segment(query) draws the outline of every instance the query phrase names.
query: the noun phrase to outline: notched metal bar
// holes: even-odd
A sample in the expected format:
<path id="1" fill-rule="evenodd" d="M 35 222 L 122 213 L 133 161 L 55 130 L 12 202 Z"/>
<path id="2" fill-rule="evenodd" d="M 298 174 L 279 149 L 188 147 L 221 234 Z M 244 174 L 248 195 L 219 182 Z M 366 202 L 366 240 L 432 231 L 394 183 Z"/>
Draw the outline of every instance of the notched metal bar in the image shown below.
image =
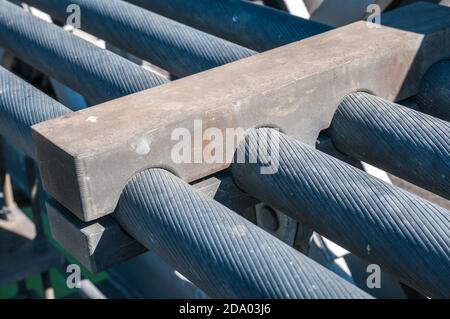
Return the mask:
<path id="1" fill-rule="evenodd" d="M 147 251 L 148 250 L 121 229 L 120 225 L 110 216 L 106 216 L 91 222 L 85 223 L 81 221 L 54 200 L 50 200 L 46 204 L 52 235 L 65 249 L 91 272 L 96 273 L 104 270 L 110 267 Z"/>
<path id="2" fill-rule="evenodd" d="M 52 196 L 82 220 L 90 221 L 112 212 L 127 181 L 137 172 L 149 167 L 167 167 L 187 181 L 191 182 L 227 168 L 230 163 L 174 163 L 170 154 L 175 143 L 170 134 L 177 128 L 185 128 L 194 136 L 194 120 L 203 120 L 203 131 L 209 127 L 216 127 L 224 132 L 228 128 L 248 128 L 267 125 L 280 127 L 287 134 L 313 145 L 320 131 L 328 127 L 339 102 L 349 91 L 366 90 L 389 100 L 400 100 L 416 94 L 419 80 L 430 65 L 450 54 L 450 8 L 423 3 L 394 11 L 385 17 L 387 23 L 396 27 L 375 26 L 362 21 L 304 40 L 154 88 L 33 126 L 44 187 Z M 192 152 L 202 151 L 205 143 L 199 143 Z M 413 15 L 414 25 L 410 22 Z"/>

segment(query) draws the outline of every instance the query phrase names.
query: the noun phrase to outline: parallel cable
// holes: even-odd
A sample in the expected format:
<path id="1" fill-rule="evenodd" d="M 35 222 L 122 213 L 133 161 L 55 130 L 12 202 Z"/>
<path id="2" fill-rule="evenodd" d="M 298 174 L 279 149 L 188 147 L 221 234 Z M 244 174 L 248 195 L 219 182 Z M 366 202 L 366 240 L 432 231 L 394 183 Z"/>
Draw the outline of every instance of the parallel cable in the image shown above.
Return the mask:
<path id="1" fill-rule="evenodd" d="M 419 92 L 415 98 L 418 104 L 420 111 L 435 116 L 444 120 L 450 122 L 450 60 L 443 60 L 433 65 L 426 73 L 420 85 Z"/>
<path id="2" fill-rule="evenodd" d="M 75 36 L 52 24 L 47 23 L 26 12 L 19 7 L 5 0 L 0 0 L 0 46 L 9 50 L 22 60 L 77 91 L 95 103 L 99 103 L 133 93 L 168 82 L 165 78 L 148 71 L 124 58 L 106 50 L 102 49 Z"/>
<path id="3" fill-rule="evenodd" d="M 24 81 L 2 67 L 0 67 L 0 134 L 17 146 L 32 158 L 36 159 L 36 152 L 30 129 L 32 125 L 54 118 L 68 114 L 71 110 L 54 100 Z"/>
<path id="4" fill-rule="evenodd" d="M 256 52 L 174 21 L 124 1 L 114 0 L 25 0 L 29 4 L 47 13 L 61 21 L 66 21 L 68 15 L 65 11 L 69 5 L 79 5 L 81 16 L 80 25 L 82 29 L 101 38 L 114 45 L 125 50 L 166 70 L 178 77 L 182 77 L 193 74 L 250 56 L 257 53 Z"/>
<path id="5" fill-rule="evenodd" d="M 357 255 L 373 263 L 379 264 L 383 269 L 396 275 L 400 280 L 430 297 L 450 297 L 450 211 L 433 204 L 414 195 L 370 176 L 358 169 L 274 130 L 268 129 L 251 130 L 245 142 L 240 143 L 238 153 L 257 160 L 236 163 L 232 165 L 232 174 L 238 186 L 251 195 L 273 206 Z M 271 174 L 261 174 L 261 169 L 268 164 L 277 164 L 278 170 Z M 266 148 L 269 142 L 271 152 L 260 152 Z"/>
<path id="6" fill-rule="evenodd" d="M 240 0 L 196 0 L 192 1 L 180 0 L 127 0 L 127 1 L 172 19 L 227 40 L 257 51 L 265 51 L 331 30 L 332 27 L 291 15 L 282 11 Z"/>
<path id="7" fill-rule="evenodd" d="M 359 160 L 364 161 L 446 198 L 450 200 L 450 123 L 425 114 L 365 93 L 353 93 L 346 96 L 338 107 L 331 124 L 329 132 L 333 142 L 338 150 Z"/>
<path id="8" fill-rule="evenodd" d="M 197 286 L 214 298 L 366 298 L 370 296 L 323 267 L 204 194 L 195 190 L 188 184 L 163 169 L 149 169 L 134 176 L 127 184 L 122 194 L 115 216 L 124 229 L 145 246 L 159 255 L 177 269 Z"/>

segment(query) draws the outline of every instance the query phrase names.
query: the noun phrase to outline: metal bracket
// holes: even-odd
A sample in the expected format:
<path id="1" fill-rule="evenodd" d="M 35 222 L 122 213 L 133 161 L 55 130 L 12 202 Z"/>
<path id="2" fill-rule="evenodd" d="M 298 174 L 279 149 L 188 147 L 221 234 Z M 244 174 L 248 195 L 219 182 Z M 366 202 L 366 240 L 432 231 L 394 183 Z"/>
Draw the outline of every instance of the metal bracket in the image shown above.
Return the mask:
<path id="1" fill-rule="evenodd" d="M 46 202 L 48 217 L 53 238 L 59 242 L 63 247 L 92 273 L 97 273 L 147 251 L 147 249 L 140 244 L 121 229 L 120 225 L 110 216 L 106 216 L 94 221 L 85 223 L 81 221 L 54 200 Z"/>
<path id="2" fill-rule="evenodd" d="M 65 208 L 54 200 L 50 200 L 46 204 L 50 226 L 53 238 L 57 241 L 73 256 L 91 272 L 96 273 L 118 264 L 147 251 L 147 249 L 126 233 L 112 216 L 105 216 L 90 222 L 82 222 Z M 256 222 L 255 211 L 254 207 L 259 201 L 244 193 L 237 188 L 229 174 L 219 174 L 216 176 L 197 182 L 193 187 L 213 198 L 252 222 Z"/>
<path id="3" fill-rule="evenodd" d="M 177 142 L 173 141 L 171 134 L 175 128 L 185 128 L 194 136 L 194 120 L 203 120 L 202 133 L 209 127 L 219 128 L 223 133 L 228 128 L 247 128 L 265 126 L 278 127 L 288 134 L 313 146 L 320 131 L 328 127 L 338 103 L 350 91 L 364 90 L 389 100 L 401 100 L 416 94 L 420 79 L 430 65 L 450 55 L 450 8 L 422 3 L 393 11 L 383 16 L 382 22 L 389 26 L 380 26 L 361 21 L 323 34 L 151 89 L 112 101 L 34 126 L 34 136 L 37 146 L 44 186 L 47 192 L 82 220 L 90 221 L 113 212 L 124 186 L 135 173 L 150 167 L 166 167 L 189 183 L 227 168 L 230 163 L 174 163 L 171 157 L 172 148 Z M 202 153 L 205 143 L 194 144 L 193 151 Z"/>

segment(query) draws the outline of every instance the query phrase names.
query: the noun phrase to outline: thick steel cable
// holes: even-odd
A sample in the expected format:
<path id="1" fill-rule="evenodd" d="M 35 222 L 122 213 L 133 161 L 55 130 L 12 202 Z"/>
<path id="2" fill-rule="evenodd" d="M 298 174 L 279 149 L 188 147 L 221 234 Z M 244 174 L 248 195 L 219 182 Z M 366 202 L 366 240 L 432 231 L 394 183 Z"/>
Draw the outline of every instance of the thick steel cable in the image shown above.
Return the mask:
<path id="1" fill-rule="evenodd" d="M 192 1 L 180 0 L 126 0 L 142 7 L 185 24 L 256 51 L 264 51 L 331 30 L 331 27 L 291 15 L 285 12 L 239 0 L 196 0 Z"/>
<path id="2" fill-rule="evenodd" d="M 250 56 L 256 52 L 174 21 L 124 1 L 114 0 L 25 0 L 31 5 L 48 13 L 52 16 L 62 21 L 66 20 L 68 15 L 65 11 L 69 5 L 74 4 L 80 6 L 81 20 L 81 28 L 101 38 L 118 47 L 123 49 L 168 71 L 179 78 L 196 73 Z"/>
<path id="3" fill-rule="evenodd" d="M 0 0 L 0 46 L 12 51 L 19 58 L 77 91 L 95 103 L 103 102 L 168 82 L 164 78 L 146 70 L 122 57 L 97 47 L 73 35 L 54 25 L 45 22 L 24 11 L 19 7 L 5 0 Z"/>
<path id="4" fill-rule="evenodd" d="M 35 124 L 51 118 L 62 116 L 71 112 L 70 110 L 58 102 L 52 99 L 32 86 L 0 66 L 0 123 L 1 135 L 20 148 L 30 157 L 36 158 L 36 152 L 31 133 L 30 127 Z"/>
<path id="5" fill-rule="evenodd" d="M 369 298 L 370 296 L 326 269 L 207 196 L 195 190 L 189 185 L 168 172 L 160 169 L 149 169 L 134 176 L 126 186 L 115 214 L 123 227 L 140 242 L 164 259 L 212 297 L 277 298 Z M 71 111 L 6 70 L 0 67 L 0 120 L 8 125 L 0 125 L 0 134 L 15 141 L 29 150 L 34 149 L 31 134 L 31 125 L 65 114 L 71 113 Z"/>
<path id="6" fill-rule="evenodd" d="M 232 174 L 237 184 L 248 193 L 280 210 L 352 252 L 394 274 L 403 282 L 431 297 L 450 297 L 450 211 L 435 205 L 416 196 L 372 177 L 364 172 L 285 135 L 269 129 L 252 130 L 247 137 L 247 143 L 242 143 L 239 147 L 240 152 L 250 154 L 258 160 L 244 164 L 232 164 Z M 277 143 L 272 145 L 279 146 L 277 156 L 279 167 L 275 174 L 261 174 L 261 168 L 267 163 L 271 163 L 271 157 L 263 152 L 257 157 L 257 151 L 269 141 Z"/>
<path id="7" fill-rule="evenodd" d="M 338 107 L 329 129 L 330 137 L 338 150 L 359 160 L 367 162 L 446 198 L 450 200 L 450 123 L 425 114 L 362 92 L 347 95 Z"/>
<path id="8" fill-rule="evenodd" d="M 125 230 L 150 250 L 155 252 L 210 296 L 217 298 L 366 298 L 368 295 L 289 246 L 209 197 L 193 188 L 167 171 L 160 169 L 149 169 L 134 176 L 125 187 L 115 213 L 116 218 Z"/>
<path id="9" fill-rule="evenodd" d="M 420 111 L 424 112 L 450 122 L 450 60 L 443 60 L 433 65 L 427 72 L 422 80 L 419 92 L 416 97 L 416 100 L 419 106 Z"/>

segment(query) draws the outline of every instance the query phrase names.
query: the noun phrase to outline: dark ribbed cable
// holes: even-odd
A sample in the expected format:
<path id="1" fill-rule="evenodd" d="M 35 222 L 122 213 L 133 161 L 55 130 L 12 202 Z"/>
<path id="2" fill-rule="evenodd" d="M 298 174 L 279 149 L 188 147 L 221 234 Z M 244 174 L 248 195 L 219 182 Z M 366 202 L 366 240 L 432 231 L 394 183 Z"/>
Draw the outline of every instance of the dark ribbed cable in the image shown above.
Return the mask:
<path id="1" fill-rule="evenodd" d="M 65 21 L 69 15 L 66 10 L 71 3 L 80 6 L 81 20 L 81 28 L 141 58 L 161 67 L 177 77 L 183 77 L 247 57 L 252 55 L 256 52 L 182 24 L 123 1 L 114 0 L 25 0 L 31 5 L 48 13 L 61 21 Z"/>
<path id="2" fill-rule="evenodd" d="M 422 113 L 365 93 L 353 93 L 346 96 L 338 107 L 331 124 L 329 132 L 334 144 L 338 150 L 357 159 L 371 164 L 442 196 L 450 200 L 450 123 Z"/>
<path id="3" fill-rule="evenodd" d="M 185 24 L 256 51 L 264 51 L 325 32 L 333 28 L 313 21 L 300 18 L 278 10 L 239 0 L 196 0 L 192 1 L 180 0 L 128 0 L 128 1 Z"/>
<path id="4" fill-rule="evenodd" d="M 450 297 L 450 212 L 416 196 L 370 176 L 364 172 L 285 135 L 270 129 L 251 130 L 245 142 L 239 146 L 239 151 L 253 156 L 256 160 L 241 164 L 237 163 L 232 165 L 233 176 L 238 185 L 248 193 L 280 210 L 357 255 L 371 262 L 378 264 L 384 269 L 396 275 L 400 280 L 430 297 Z M 271 158 L 276 160 L 278 170 L 273 174 L 261 174 L 261 168 L 267 163 L 274 163 Z M 263 152 L 256 156 L 258 149 L 267 144 L 268 140 L 273 142 L 272 153 Z"/>
<path id="5" fill-rule="evenodd" d="M 24 151 L 29 157 L 36 158 L 36 153 L 35 146 L 33 142 L 30 127 L 33 125 L 49 119 L 65 115 L 72 111 L 46 95 L 2 67 L 0 67 L 0 134 Z"/>
<path id="6" fill-rule="evenodd" d="M 424 112 L 450 122 L 450 60 L 443 60 L 433 65 L 427 72 L 422 80 L 419 92 L 416 97 L 416 100 L 419 106 L 420 111 Z"/>
<path id="7" fill-rule="evenodd" d="M 128 182 L 121 196 L 115 216 L 123 227 L 142 244 L 159 255 L 210 296 L 217 298 L 365 298 L 370 297 L 357 288 L 235 213 L 166 171 L 161 169 L 150 169 L 137 174 Z"/>
<path id="8" fill-rule="evenodd" d="M 26 12 L 19 7 L 5 0 L 0 0 L 0 46 L 12 51 L 19 58 L 77 91 L 95 103 L 102 102 L 133 93 L 168 82 L 166 79 L 146 70 L 135 64 L 111 52 L 104 50 L 77 37 L 52 24 L 47 23 Z"/>

